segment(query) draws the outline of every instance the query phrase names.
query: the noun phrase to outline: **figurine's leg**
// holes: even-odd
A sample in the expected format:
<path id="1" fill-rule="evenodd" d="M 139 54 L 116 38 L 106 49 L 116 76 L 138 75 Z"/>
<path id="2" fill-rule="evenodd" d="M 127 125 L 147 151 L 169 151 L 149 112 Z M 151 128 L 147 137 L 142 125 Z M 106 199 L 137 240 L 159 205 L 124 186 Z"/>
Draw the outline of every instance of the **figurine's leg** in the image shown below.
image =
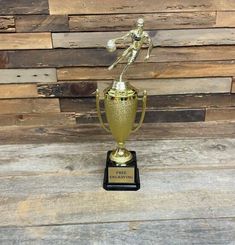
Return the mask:
<path id="1" fill-rule="evenodd" d="M 139 51 L 138 50 L 134 50 L 133 48 L 132 52 L 130 52 L 128 57 L 128 61 L 121 73 L 120 76 L 119 80 L 122 81 L 123 74 L 124 74 L 130 65 L 134 62 L 138 55 Z"/>
<path id="2" fill-rule="evenodd" d="M 139 50 L 133 50 L 132 53 L 131 57 L 129 57 L 128 62 L 129 65 L 133 63 L 134 63 L 134 62 L 136 59 L 139 53 Z"/>
<path id="3" fill-rule="evenodd" d="M 112 70 L 119 62 L 125 58 L 128 58 L 129 57 L 131 53 L 132 47 L 129 47 L 128 49 L 124 51 L 122 55 L 110 66 L 109 65 L 108 70 Z"/>

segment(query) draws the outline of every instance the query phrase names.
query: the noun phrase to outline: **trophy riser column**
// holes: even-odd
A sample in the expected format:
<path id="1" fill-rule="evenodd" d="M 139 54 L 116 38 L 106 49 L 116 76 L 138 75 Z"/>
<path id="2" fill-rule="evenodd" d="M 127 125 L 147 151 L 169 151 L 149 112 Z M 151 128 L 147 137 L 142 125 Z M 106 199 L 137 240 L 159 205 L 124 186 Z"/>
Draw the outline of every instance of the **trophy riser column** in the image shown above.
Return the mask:
<path id="1" fill-rule="evenodd" d="M 136 191 L 140 189 L 140 184 L 139 171 L 137 167 L 137 164 L 136 155 L 135 151 L 131 151 L 132 156 L 133 156 L 131 160 L 125 165 L 127 166 L 121 166 L 110 160 L 110 155 L 112 151 L 108 151 L 107 153 L 106 166 L 104 174 L 103 188 L 106 190 L 117 191 Z"/>

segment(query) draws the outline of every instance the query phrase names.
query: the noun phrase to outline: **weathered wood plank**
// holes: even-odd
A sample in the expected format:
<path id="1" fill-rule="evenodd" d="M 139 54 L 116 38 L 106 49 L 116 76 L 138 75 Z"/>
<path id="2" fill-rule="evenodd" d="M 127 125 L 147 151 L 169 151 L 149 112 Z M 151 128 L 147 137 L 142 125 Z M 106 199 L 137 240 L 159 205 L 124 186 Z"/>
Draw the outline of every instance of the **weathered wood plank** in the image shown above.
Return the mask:
<path id="1" fill-rule="evenodd" d="M 43 69 L 0 69 L 0 83 L 44 83 L 42 82 L 49 83 L 53 83 L 57 81 L 56 74 L 56 69 L 52 68 L 45 68 Z"/>
<path id="2" fill-rule="evenodd" d="M 61 125 L 74 125 L 76 124 L 75 115 L 71 113 L 34 113 L 32 114 L 1 114 L 0 121 L 0 126 L 9 126 L 13 125 L 20 126 L 29 126 L 34 125 L 39 126 L 52 125 L 56 126 Z"/>
<path id="3" fill-rule="evenodd" d="M 187 79 L 164 79 L 140 80 L 135 80 L 131 81 L 132 85 L 140 90 L 140 94 L 143 90 L 147 90 L 149 95 L 154 95 L 177 94 L 201 93 L 219 93 L 230 92 L 232 79 L 230 78 L 191 78 Z M 98 87 L 101 92 L 108 86 L 112 83 L 109 81 L 98 81 Z"/>
<path id="4" fill-rule="evenodd" d="M 7 34 L 9 33 L 3 33 L 5 34 L 0 34 L 0 50 L 22 49 L 51 49 L 52 47 L 51 38 L 51 34 L 49 33 L 29 33 L 26 35 L 23 33 L 13 33 Z"/>
<path id="5" fill-rule="evenodd" d="M 226 46 L 220 45 L 218 46 L 207 46 L 185 47 L 156 47 L 152 50 L 150 58 L 147 62 L 161 62 L 184 61 L 203 61 L 216 60 L 220 61 L 225 60 L 233 60 L 235 56 L 235 46 L 231 45 L 232 46 Z M 143 62 L 144 58 L 146 55 L 146 50 L 142 50 L 139 56 L 136 61 L 139 62 Z M 124 50 L 118 50 L 117 54 L 119 54 Z"/>
<path id="6" fill-rule="evenodd" d="M 206 111 L 206 116 L 205 120 L 207 121 L 211 121 L 228 120 L 235 120 L 235 108 L 231 107 L 233 108 L 207 108 Z"/>
<path id="7" fill-rule="evenodd" d="M 19 145 L 0 145 L 0 177 L 15 176 L 36 175 L 56 173 L 64 173 L 88 174 L 98 172 L 103 172 L 104 168 L 105 156 L 106 151 L 114 147 L 114 141 L 103 142 L 97 142 L 91 141 L 89 142 L 56 144 L 21 144 L 19 154 Z M 231 169 L 235 167 L 235 154 L 234 150 L 235 144 L 235 139 L 193 139 L 173 140 L 137 141 L 128 142 L 127 147 L 136 151 L 138 155 L 138 166 L 142 169 L 155 170 L 199 170 Z"/>
<path id="8" fill-rule="evenodd" d="M 0 4 L 1 8 L 0 9 L 0 13 L 1 15 L 18 14 L 47 14 L 49 13 L 48 6 L 48 1 L 46 0 L 39 0 L 41 1 L 33 0 L 26 0 L 14 1 L 4 0 L 0 0 Z"/>
<path id="9" fill-rule="evenodd" d="M 217 29 L 215 28 L 213 29 L 201 29 L 179 30 L 169 30 L 151 31 L 150 34 L 152 37 L 153 41 L 156 46 L 185 46 L 206 45 L 221 45 L 225 44 L 228 45 L 235 44 L 235 33 L 233 28 L 221 28 Z"/>
<path id="10" fill-rule="evenodd" d="M 17 244 L 15 243 L 27 244 L 30 240 L 30 243 L 39 243 L 42 241 L 47 244 L 58 244 L 59 242 L 63 244 L 76 244 L 79 242 L 80 245 L 103 244 L 112 244 L 116 245 L 121 244 L 131 244 L 142 245 L 143 243 L 148 244 L 170 245 L 175 244 L 180 244 L 184 245 L 189 244 L 195 244 L 208 245 L 208 240 L 212 244 L 233 244 L 235 237 L 235 225 L 234 218 L 217 218 L 213 219 L 195 219 L 150 221 L 134 221 L 113 223 L 91 224 L 56 225 L 33 227 L 16 227 L 0 228 L 0 242 L 4 243 L 7 239 L 8 243 Z M 120 229 L 122 233 L 120 237 Z"/>
<path id="11" fill-rule="evenodd" d="M 235 93 L 235 77 L 233 77 L 233 80 L 231 88 L 231 93 Z"/>
<path id="12" fill-rule="evenodd" d="M 86 81 L 85 82 L 81 81 L 83 82 L 79 82 L 73 83 L 75 82 L 67 83 L 45 84 L 41 84 L 37 86 L 39 96 L 46 97 L 56 97 L 60 98 L 67 97 L 81 97 L 94 96 L 95 92 L 97 88 L 97 84 L 96 82 Z"/>
<path id="13" fill-rule="evenodd" d="M 12 144 L 35 143 L 69 142 L 100 141 L 112 140 L 112 136 L 103 130 L 100 125 L 92 124 L 79 124 L 81 125 L 72 126 L 42 127 L 44 126 L 36 127 L 14 127 L 12 126 L 0 128 L 0 144 Z M 130 136 L 129 140 L 142 140 L 169 139 L 185 139 L 193 137 L 198 138 L 235 138 L 235 122 L 230 122 L 212 122 L 174 123 L 153 123 L 143 124 L 142 128 L 136 133 Z"/>
<path id="14" fill-rule="evenodd" d="M 216 22 L 216 12 L 180 12 L 178 13 L 162 13 L 140 14 L 122 14 L 110 15 L 106 14 L 100 15 L 87 15 L 69 16 L 69 23 L 70 31 L 104 31 L 125 30 L 129 30 L 135 25 L 138 18 L 144 18 L 145 23 L 145 27 L 147 30 L 154 29 L 169 29 L 192 28 L 202 28 L 213 27 Z"/>
<path id="15" fill-rule="evenodd" d="M 169 95 L 153 96 L 149 96 L 148 99 L 147 105 L 149 109 L 162 108 L 207 108 L 214 107 L 212 108 L 221 107 L 230 107 L 235 106 L 235 95 L 229 94 L 191 94 L 187 95 Z M 62 102 L 61 100 L 61 104 L 63 104 Z"/>
<path id="16" fill-rule="evenodd" d="M 62 2 L 58 0 L 49 0 L 50 14 L 96 14 L 119 13 L 141 13 L 164 12 L 174 12 L 197 11 L 204 11 L 227 10 L 235 10 L 235 3 L 230 0 L 223 0 L 223 3 L 219 0 L 200 0 L 196 3 L 192 0 L 171 0 L 165 1 L 161 0 L 159 1 L 149 0 L 147 1 L 141 0 L 137 2 L 134 2 L 130 0 L 118 0 L 120 1 L 110 0 L 108 4 L 105 5 L 101 4 L 96 4 L 91 0 L 70 0 L 69 6 L 66 2 Z"/>
<path id="17" fill-rule="evenodd" d="M 15 24 L 14 17 L 12 16 L 0 16 L 0 32 L 15 32 Z"/>
<path id="18" fill-rule="evenodd" d="M 1 68 L 6 68 L 8 66 L 9 60 L 8 53 L 5 51 L 0 51 L 0 68 L 3 69 Z"/>
<path id="19" fill-rule="evenodd" d="M 8 67 L 13 68 L 19 68 L 23 67 L 27 68 L 38 67 L 59 67 L 82 66 L 106 66 L 112 63 L 116 59 L 116 54 L 112 54 L 103 49 L 54 49 L 50 50 L 24 50 L 8 51 L 9 58 Z"/>
<path id="20" fill-rule="evenodd" d="M 132 79 L 141 79 L 164 78 L 172 78 L 195 77 L 226 77 L 235 75 L 235 65 L 233 61 L 218 61 L 213 62 L 207 61 L 209 62 L 187 62 L 181 63 L 177 62 L 167 63 L 151 63 L 135 64 L 127 70 L 126 77 Z M 59 68 L 57 71 L 57 75 L 59 80 L 95 80 L 93 79 L 102 80 L 108 80 L 112 79 L 117 78 L 123 68 L 123 65 L 119 65 L 118 67 L 109 72 L 106 67 L 98 67 L 94 68 L 90 67 L 64 68 Z"/>
<path id="21" fill-rule="evenodd" d="M 187 108 L 207 108 L 214 107 L 212 108 L 221 107 L 231 107 L 235 106 L 235 94 L 188 94 L 184 95 L 160 95 L 148 96 L 147 105 L 147 109 L 158 109 Z M 61 98 L 60 103 L 61 111 L 66 112 L 79 112 L 77 113 L 96 112 L 95 99 L 91 97 L 89 98 Z M 102 108 L 102 103 L 100 103 L 100 104 Z"/>
<path id="22" fill-rule="evenodd" d="M 60 112 L 60 107 L 58 99 L 49 99 L 43 98 L 45 99 L 34 98 L 36 99 L 4 99 L 0 100 L 0 114 L 21 113 L 47 113 Z"/>
<path id="23" fill-rule="evenodd" d="M 62 112 L 77 112 L 81 113 L 90 112 L 95 112 L 96 110 L 96 104 L 95 99 L 94 97 L 91 97 L 87 98 L 60 98 L 60 107 Z"/>
<path id="24" fill-rule="evenodd" d="M 235 12 L 231 11 L 228 11 L 224 12 L 218 11 L 216 17 L 216 27 L 235 27 L 235 19 L 234 14 Z"/>
<path id="25" fill-rule="evenodd" d="M 41 50 L 26 50 L 4 51 L 0 52 L 0 68 L 16 68 L 49 67 L 60 67 L 83 66 L 107 66 L 114 62 L 116 56 L 121 54 L 122 49 L 115 53 L 108 53 L 104 48 L 91 49 L 82 49 L 63 49 Z M 219 60 L 217 61 L 226 60 L 233 60 L 235 56 L 235 46 L 199 46 L 197 47 L 169 47 L 171 48 L 160 47 L 154 48 L 148 62 L 162 62 L 185 61 L 200 61 Z M 142 50 L 136 61 L 139 62 L 143 62 L 147 50 Z"/>
<path id="26" fill-rule="evenodd" d="M 147 110 L 145 115 L 144 122 L 144 123 L 148 123 L 175 122 L 194 122 L 205 121 L 205 110 L 203 109 L 175 109 L 173 110 Z M 78 124 L 95 123 L 99 123 L 98 117 L 96 112 L 86 112 L 84 113 L 80 113 L 76 115 L 76 120 Z M 136 119 L 136 123 L 138 123 L 140 119 L 141 113 L 142 112 L 137 112 Z"/>
<path id="27" fill-rule="evenodd" d="M 25 226 L 76 223 L 87 223 L 148 220 L 205 218 L 234 217 L 235 209 L 235 192 L 234 188 L 235 182 L 235 169 L 206 170 L 162 171 L 146 168 L 141 168 L 141 190 L 137 192 L 108 192 L 102 189 L 103 171 L 96 171 L 92 173 L 83 172 L 82 174 L 78 173 L 64 173 L 47 174 L 35 176 L 27 176 L 1 177 L 1 183 L 0 190 L 4 195 L 0 204 L 1 218 L 1 226 Z M 104 159 L 97 159 L 97 164 L 102 164 L 102 170 L 104 166 Z"/>
<path id="28" fill-rule="evenodd" d="M 25 15 L 21 16 L 16 16 L 16 31 L 19 32 L 60 32 L 67 31 L 69 30 L 68 23 L 68 17 L 64 15 Z"/>
<path id="29" fill-rule="evenodd" d="M 29 98 L 38 97 L 36 84 L 0 84 L 0 99 L 7 98 Z"/>
<path id="30" fill-rule="evenodd" d="M 149 33 L 153 41 L 154 46 L 167 46 L 171 47 L 186 46 L 217 45 L 235 45 L 235 35 L 234 28 L 221 28 L 217 29 L 215 28 L 213 29 L 198 29 L 176 30 L 168 30 L 150 31 Z M 124 35 L 124 32 L 109 32 L 105 33 L 105 35 L 101 32 L 79 32 L 75 33 L 52 33 L 53 46 L 56 48 L 80 48 L 101 47 L 105 47 L 108 40 L 114 38 Z M 119 45 L 123 48 L 123 43 Z"/>

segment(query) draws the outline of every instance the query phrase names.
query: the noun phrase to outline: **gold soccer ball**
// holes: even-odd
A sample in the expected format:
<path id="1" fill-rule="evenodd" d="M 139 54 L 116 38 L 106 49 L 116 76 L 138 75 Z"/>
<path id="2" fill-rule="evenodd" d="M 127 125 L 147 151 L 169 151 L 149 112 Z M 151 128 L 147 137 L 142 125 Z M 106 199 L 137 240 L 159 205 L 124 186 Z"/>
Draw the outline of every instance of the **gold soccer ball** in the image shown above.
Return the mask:
<path id="1" fill-rule="evenodd" d="M 114 52 L 116 49 L 116 45 L 114 41 L 113 40 L 109 40 L 107 43 L 106 47 L 109 52 Z"/>

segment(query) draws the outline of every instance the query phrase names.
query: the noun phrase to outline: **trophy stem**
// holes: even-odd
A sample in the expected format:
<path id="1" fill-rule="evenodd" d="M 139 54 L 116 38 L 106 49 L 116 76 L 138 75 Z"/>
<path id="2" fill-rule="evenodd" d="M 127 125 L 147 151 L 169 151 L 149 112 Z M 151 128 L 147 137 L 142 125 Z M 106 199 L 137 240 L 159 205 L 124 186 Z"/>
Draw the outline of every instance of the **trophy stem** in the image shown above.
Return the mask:
<path id="1" fill-rule="evenodd" d="M 111 152 L 110 157 L 111 160 L 116 163 L 117 167 L 119 165 L 127 165 L 130 160 L 132 159 L 132 155 L 131 152 L 130 152 L 124 147 L 124 143 L 119 142 L 117 148 Z"/>
<path id="2" fill-rule="evenodd" d="M 127 70 L 130 64 L 128 62 L 123 69 L 120 75 L 119 80 L 121 82 L 124 74 Z"/>

